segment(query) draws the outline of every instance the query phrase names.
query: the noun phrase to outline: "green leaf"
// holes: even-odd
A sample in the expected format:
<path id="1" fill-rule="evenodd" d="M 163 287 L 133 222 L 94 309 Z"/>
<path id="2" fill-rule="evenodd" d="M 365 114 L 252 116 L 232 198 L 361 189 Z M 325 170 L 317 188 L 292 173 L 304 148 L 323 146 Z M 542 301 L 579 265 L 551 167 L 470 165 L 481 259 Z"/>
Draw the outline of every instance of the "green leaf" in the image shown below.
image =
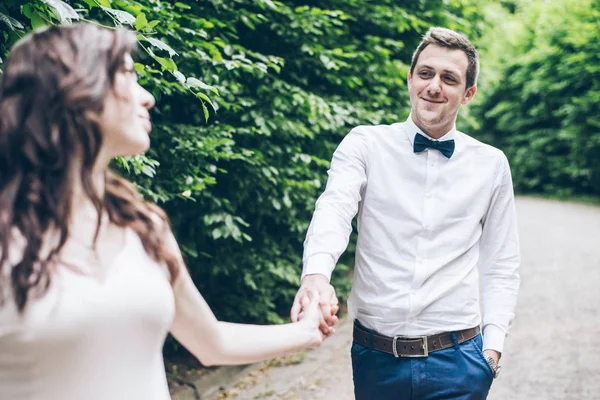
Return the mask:
<path id="1" fill-rule="evenodd" d="M 1 22 L 8 26 L 11 30 L 20 29 L 20 30 L 24 29 L 24 27 L 20 22 L 13 18 L 9 16 L 2 13 L 0 13 L 0 22 Z"/>
<path id="2" fill-rule="evenodd" d="M 205 122 L 208 122 L 209 116 L 209 112 L 207 108 L 204 103 L 201 103 L 205 119 Z"/>
<path id="3" fill-rule="evenodd" d="M 186 79 L 184 75 L 179 71 L 174 71 L 173 74 L 175 76 L 179 83 L 183 84 L 181 85 L 185 84 Z"/>
<path id="4" fill-rule="evenodd" d="M 56 18 L 62 23 L 68 24 L 73 20 L 80 20 L 79 16 L 75 10 L 68 4 L 63 1 L 59 0 L 42 0 L 42 2 L 48 4 L 52 10 Z"/>
<path id="5" fill-rule="evenodd" d="M 281 211 L 281 203 L 277 200 L 276 199 L 272 199 L 272 204 L 275 209 L 279 211 L 280 209 Z"/>
<path id="6" fill-rule="evenodd" d="M 264 4 L 270 8 L 275 10 L 278 7 L 271 1 L 273 0 L 259 0 L 259 3 L 263 3 Z"/>
<path id="7" fill-rule="evenodd" d="M 217 229 L 219 228 L 215 229 L 211 232 L 212 236 L 213 239 L 216 240 L 222 237 L 223 236 L 223 232 L 222 229 Z"/>
<path id="8" fill-rule="evenodd" d="M 135 62 L 137 63 L 134 63 L 134 68 L 136 72 L 136 73 L 141 74 L 143 73 L 145 68 L 144 64 L 139 63 Z"/>
<path id="9" fill-rule="evenodd" d="M 213 86 L 207 84 L 196 78 L 191 77 L 186 80 L 186 85 L 191 88 L 198 88 L 212 91 L 214 94 L 219 95 L 218 89 Z"/>
<path id="10" fill-rule="evenodd" d="M 143 35 L 137 35 L 142 37 L 143 39 L 144 40 L 148 42 L 155 47 L 168 52 L 170 57 L 172 57 L 175 55 L 179 55 L 172 48 L 162 41 L 151 37 L 147 37 Z"/>
<path id="11" fill-rule="evenodd" d="M 142 173 L 149 177 L 154 177 L 154 176 L 156 172 L 154 168 L 148 165 L 143 165 L 142 168 Z"/>
<path id="12" fill-rule="evenodd" d="M 243 15 L 241 17 L 241 21 L 248 27 L 253 30 L 256 30 L 256 26 L 254 24 L 247 16 Z"/>
<path id="13" fill-rule="evenodd" d="M 164 57 L 153 56 L 154 59 L 165 69 L 171 72 L 177 71 L 177 67 L 175 63 L 172 59 L 162 58 Z"/>
<path id="14" fill-rule="evenodd" d="M 94 0 L 84 0 L 87 5 L 91 8 L 93 8 L 98 7 L 98 3 Z"/>
<path id="15" fill-rule="evenodd" d="M 44 18 L 38 11 L 35 10 L 31 12 L 30 21 L 33 29 L 36 29 L 40 27 L 45 26 L 48 24 L 46 20 Z"/>
<path id="16" fill-rule="evenodd" d="M 32 15 L 35 10 L 34 6 L 31 4 L 26 4 L 22 7 L 22 11 L 23 15 L 30 19 L 31 19 Z"/>
<path id="17" fill-rule="evenodd" d="M 148 23 L 148 29 L 150 30 L 154 28 L 158 25 L 159 25 L 161 21 L 159 20 L 153 20 Z"/>
<path id="18" fill-rule="evenodd" d="M 148 26 L 148 22 L 144 13 L 141 13 L 137 15 L 137 16 L 134 23 L 134 26 L 136 30 L 141 31 L 143 30 Z"/>
<path id="19" fill-rule="evenodd" d="M 208 96 L 207 97 L 204 93 L 198 92 L 195 93 L 197 97 L 209 103 L 213 109 L 214 110 L 216 111 L 216 109 L 214 105 Z"/>
<path id="20" fill-rule="evenodd" d="M 100 5 L 104 7 L 110 8 L 111 6 L 111 0 L 97 0 Z"/>
<path id="21" fill-rule="evenodd" d="M 175 5 L 177 7 L 181 9 L 188 10 L 192 8 L 188 5 L 180 2 L 176 2 Z"/>
<path id="22" fill-rule="evenodd" d="M 133 15 L 125 11 L 113 9 L 109 7 L 105 6 L 101 6 L 102 9 L 109 14 L 115 18 L 116 18 L 120 25 L 121 24 L 127 24 L 131 26 L 135 23 L 136 19 Z"/>

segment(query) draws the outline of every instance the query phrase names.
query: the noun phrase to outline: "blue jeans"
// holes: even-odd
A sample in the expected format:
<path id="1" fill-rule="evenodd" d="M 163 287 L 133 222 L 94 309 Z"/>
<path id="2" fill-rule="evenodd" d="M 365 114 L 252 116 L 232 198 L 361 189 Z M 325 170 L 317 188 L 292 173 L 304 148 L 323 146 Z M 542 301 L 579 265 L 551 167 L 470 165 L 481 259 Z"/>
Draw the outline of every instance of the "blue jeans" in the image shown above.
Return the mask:
<path id="1" fill-rule="evenodd" d="M 460 344 L 453 338 L 456 346 L 430 353 L 426 358 L 397 358 L 393 355 L 370 349 L 354 341 L 351 350 L 355 398 L 359 400 L 479 400 L 486 399 L 493 380 L 493 373 L 482 353 L 482 339 L 479 335 L 474 338 Z"/>

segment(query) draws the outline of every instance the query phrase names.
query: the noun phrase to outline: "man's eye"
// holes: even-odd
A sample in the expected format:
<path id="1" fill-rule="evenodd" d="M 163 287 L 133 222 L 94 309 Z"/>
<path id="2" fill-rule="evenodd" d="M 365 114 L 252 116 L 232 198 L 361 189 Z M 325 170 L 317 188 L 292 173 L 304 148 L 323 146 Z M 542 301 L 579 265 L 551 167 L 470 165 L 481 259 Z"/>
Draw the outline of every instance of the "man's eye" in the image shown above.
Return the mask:
<path id="1" fill-rule="evenodd" d="M 423 77 L 427 77 L 431 76 L 431 73 L 427 71 L 422 71 L 418 74 Z"/>
<path id="2" fill-rule="evenodd" d="M 456 83 L 456 81 L 453 77 L 447 76 L 443 78 L 445 79 L 443 80 L 445 80 L 450 83 Z"/>

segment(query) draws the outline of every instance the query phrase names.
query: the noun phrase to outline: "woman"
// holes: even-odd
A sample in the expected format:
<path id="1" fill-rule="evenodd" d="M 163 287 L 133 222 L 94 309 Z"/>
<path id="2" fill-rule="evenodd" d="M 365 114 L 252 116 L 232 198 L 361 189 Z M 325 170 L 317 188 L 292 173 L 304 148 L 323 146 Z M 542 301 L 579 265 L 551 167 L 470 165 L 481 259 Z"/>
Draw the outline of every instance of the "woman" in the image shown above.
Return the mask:
<path id="1" fill-rule="evenodd" d="M 164 212 L 159 207 L 143 200 L 130 183 L 112 173 L 107 166 L 111 157 L 138 154 L 148 149 L 151 126 L 148 110 L 154 105 L 154 98 L 137 83 L 131 55 L 137 41 L 133 32 L 103 29 L 89 23 L 64 27 L 52 27 L 34 33 L 15 46 L 6 62 L 0 90 L 0 239 L 0 399 L 84 400 L 169 399 L 161 350 L 168 331 L 205 365 L 250 363 L 318 345 L 323 340 L 319 329 L 318 294 L 307 301 L 301 322 L 276 326 L 253 326 L 219 322 L 196 289 L 184 265 Z"/>

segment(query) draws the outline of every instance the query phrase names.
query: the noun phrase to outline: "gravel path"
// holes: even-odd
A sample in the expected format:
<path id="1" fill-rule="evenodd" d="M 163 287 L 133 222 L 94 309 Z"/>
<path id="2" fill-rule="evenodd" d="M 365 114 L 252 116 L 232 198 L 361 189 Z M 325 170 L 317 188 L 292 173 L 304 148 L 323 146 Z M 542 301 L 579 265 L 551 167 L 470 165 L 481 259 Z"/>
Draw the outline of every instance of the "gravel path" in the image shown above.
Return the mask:
<path id="1" fill-rule="evenodd" d="M 517 198 L 517 204 L 522 254 L 521 278 L 522 282 L 516 318 L 503 355 L 503 369 L 501 377 L 493 384 L 489 400 L 575 400 L 600 399 L 600 207 L 530 198 Z M 307 352 L 299 357 L 281 360 L 271 365 L 265 364 L 234 386 L 232 390 L 222 392 L 218 397 L 222 399 L 288 399 L 311 400 L 330 399 L 337 400 L 354 399 L 349 352 L 351 341 L 351 321 L 342 321 L 335 336 L 325 342 L 319 349 Z"/>

